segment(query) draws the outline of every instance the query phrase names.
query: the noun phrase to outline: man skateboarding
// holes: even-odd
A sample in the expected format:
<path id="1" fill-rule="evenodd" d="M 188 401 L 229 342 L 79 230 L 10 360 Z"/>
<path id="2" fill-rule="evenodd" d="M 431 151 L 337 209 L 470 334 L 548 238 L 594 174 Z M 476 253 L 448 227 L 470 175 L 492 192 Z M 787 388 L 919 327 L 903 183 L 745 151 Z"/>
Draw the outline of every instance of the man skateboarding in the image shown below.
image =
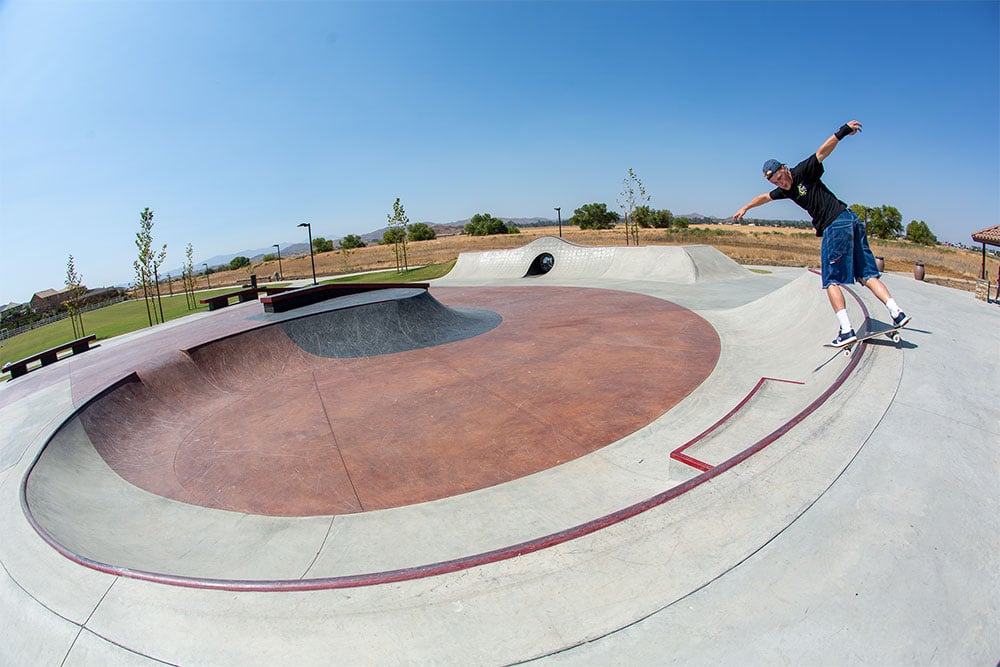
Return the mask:
<path id="1" fill-rule="evenodd" d="M 780 199 L 791 199 L 810 214 L 817 236 L 821 236 L 822 287 L 826 292 L 840 324 L 840 332 L 831 344 L 838 347 L 854 343 L 857 339 L 846 309 L 845 298 L 840 285 L 861 282 L 887 307 L 894 327 L 904 327 L 911 318 L 901 311 L 884 284 L 880 280 L 874 257 L 867 240 L 865 225 L 851 209 L 831 192 L 821 180 L 824 170 L 822 163 L 832 152 L 844 137 L 859 133 L 863 127 L 859 121 L 853 120 L 845 124 L 826 140 L 815 153 L 790 169 L 778 160 L 770 159 L 763 164 L 763 175 L 775 188 L 754 198 L 733 215 L 734 221 L 738 221 L 752 208 Z"/>

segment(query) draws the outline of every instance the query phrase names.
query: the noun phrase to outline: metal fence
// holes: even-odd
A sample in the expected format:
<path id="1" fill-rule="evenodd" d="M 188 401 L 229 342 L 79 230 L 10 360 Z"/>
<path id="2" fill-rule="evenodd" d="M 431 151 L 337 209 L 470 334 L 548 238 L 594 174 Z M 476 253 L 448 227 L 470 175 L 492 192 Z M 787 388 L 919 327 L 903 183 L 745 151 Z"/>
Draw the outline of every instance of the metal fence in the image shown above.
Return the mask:
<path id="1" fill-rule="evenodd" d="M 4 340 L 37 328 L 65 319 L 69 316 L 69 310 L 61 310 L 55 314 L 12 329 L 6 328 L 0 329 L 0 340 Z M 81 312 L 88 312 L 129 300 L 129 296 L 120 296 L 93 304 L 89 304 L 80 308 Z"/>

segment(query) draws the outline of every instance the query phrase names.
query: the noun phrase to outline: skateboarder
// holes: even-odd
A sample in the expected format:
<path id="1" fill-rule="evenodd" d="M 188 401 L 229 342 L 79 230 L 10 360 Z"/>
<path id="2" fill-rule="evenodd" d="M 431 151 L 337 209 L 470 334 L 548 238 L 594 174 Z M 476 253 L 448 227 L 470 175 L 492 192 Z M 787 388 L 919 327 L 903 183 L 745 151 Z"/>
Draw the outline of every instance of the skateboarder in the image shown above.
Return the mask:
<path id="1" fill-rule="evenodd" d="M 850 344 L 857 338 L 847 313 L 845 299 L 840 285 L 861 282 L 886 306 L 895 328 L 905 326 L 911 319 L 900 309 L 886 287 L 880 280 L 874 257 L 867 240 L 865 225 L 851 209 L 831 192 L 821 180 L 824 170 L 822 163 L 832 152 L 843 138 L 861 132 L 862 126 L 858 120 L 851 120 L 823 142 L 816 152 L 792 168 L 774 159 L 767 160 L 763 166 L 763 175 L 775 188 L 754 198 L 735 213 L 733 219 L 737 222 L 752 208 L 780 199 L 791 199 L 810 214 L 817 236 L 821 236 L 822 285 L 837 316 L 840 326 L 839 334 L 831 344 L 838 346 Z"/>

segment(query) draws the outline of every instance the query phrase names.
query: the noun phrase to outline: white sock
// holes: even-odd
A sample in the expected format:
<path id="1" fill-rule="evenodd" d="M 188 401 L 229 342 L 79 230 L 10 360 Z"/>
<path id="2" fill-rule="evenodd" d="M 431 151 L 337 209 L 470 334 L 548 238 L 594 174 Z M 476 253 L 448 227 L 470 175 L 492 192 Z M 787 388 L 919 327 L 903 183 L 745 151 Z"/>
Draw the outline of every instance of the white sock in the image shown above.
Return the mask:
<path id="1" fill-rule="evenodd" d="M 846 309 L 841 310 L 836 312 L 836 315 L 840 323 L 840 329 L 843 334 L 853 329 Z"/>
<path id="2" fill-rule="evenodd" d="M 891 317 L 895 318 L 901 311 L 894 299 L 890 298 L 885 304 Z"/>

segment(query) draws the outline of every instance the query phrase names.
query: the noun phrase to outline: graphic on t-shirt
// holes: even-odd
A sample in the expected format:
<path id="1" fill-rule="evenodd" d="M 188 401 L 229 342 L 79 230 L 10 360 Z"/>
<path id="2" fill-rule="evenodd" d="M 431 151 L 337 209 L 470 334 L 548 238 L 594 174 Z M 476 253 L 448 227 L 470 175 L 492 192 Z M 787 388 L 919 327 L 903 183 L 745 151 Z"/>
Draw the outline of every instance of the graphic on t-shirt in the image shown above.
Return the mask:
<path id="1" fill-rule="evenodd" d="M 799 196 L 805 196 L 807 193 L 807 189 L 805 185 L 803 184 L 799 184 L 798 187 Z"/>

